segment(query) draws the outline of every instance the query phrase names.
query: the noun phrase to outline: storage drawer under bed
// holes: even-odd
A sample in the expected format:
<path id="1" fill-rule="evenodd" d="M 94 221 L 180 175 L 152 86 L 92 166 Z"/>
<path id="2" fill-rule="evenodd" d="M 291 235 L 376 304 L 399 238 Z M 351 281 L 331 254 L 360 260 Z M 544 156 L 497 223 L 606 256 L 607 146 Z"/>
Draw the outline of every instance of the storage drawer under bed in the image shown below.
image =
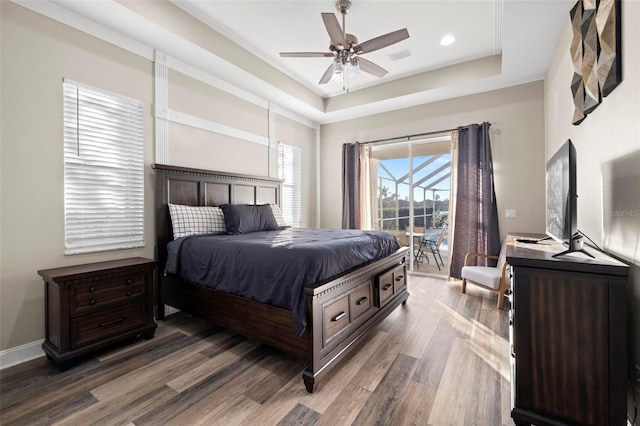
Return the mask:
<path id="1" fill-rule="evenodd" d="M 406 289 L 406 264 L 400 264 L 377 277 L 376 297 L 376 307 L 382 307 L 396 295 Z"/>
<path id="2" fill-rule="evenodd" d="M 323 346 L 327 346 L 333 339 L 352 324 L 359 318 L 372 309 L 373 305 L 372 297 L 373 289 L 373 280 L 369 280 L 354 288 L 353 290 L 323 305 Z"/>

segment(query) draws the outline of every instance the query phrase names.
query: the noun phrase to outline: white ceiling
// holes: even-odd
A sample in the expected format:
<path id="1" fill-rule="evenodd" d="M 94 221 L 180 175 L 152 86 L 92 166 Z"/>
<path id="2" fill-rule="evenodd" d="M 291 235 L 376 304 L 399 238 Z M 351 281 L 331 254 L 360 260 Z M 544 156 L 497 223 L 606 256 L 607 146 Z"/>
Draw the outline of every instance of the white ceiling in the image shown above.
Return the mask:
<path id="1" fill-rule="evenodd" d="M 501 53 L 502 41 L 500 10 L 504 3 L 492 0 L 469 1 L 387 1 L 354 0 L 346 19 L 347 32 L 356 35 L 360 42 L 403 28 L 408 28 L 410 39 L 362 56 L 387 69 L 390 73 L 382 79 L 364 73 L 351 81 L 352 90 L 411 75 L 448 65 Z M 292 76 L 323 97 L 342 94 L 342 86 L 335 81 L 319 86 L 320 78 L 331 63 L 331 58 L 280 58 L 279 51 L 302 51 L 329 52 L 330 40 L 321 18 L 321 12 L 333 12 L 341 23 L 341 15 L 336 11 L 333 0 L 312 1 L 208 1 L 179 0 L 174 3 L 193 15 L 200 18 L 228 37 L 263 59 Z M 440 45 L 441 38 L 447 34 L 455 35 L 457 42 L 447 48 Z M 388 55 L 406 54 L 410 56 L 394 61 Z"/>
<path id="2" fill-rule="evenodd" d="M 143 12 L 141 3 L 106 0 L 83 1 L 63 0 L 47 2 L 16 0 L 23 5 L 56 18 L 50 10 L 52 5 L 78 15 L 83 19 L 185 61 L 185 58 L 216 77 L 254 95 L 272 102 L 316 123 L 332 122 L 454 97 L 462 96 L 543 79 L 561 31 L 569 19 L 569 11 L 575 0 L 430 0 L 390 1 L 354 0 L 346 19 L 347 32 L 356 35 L 360 42 L 406 27 L 411 38 L 380 50 L 362 55 L 390 72 L 384 77 L 378 78 L 362 73 L 350 82 L 350 93 L 344 93 L 341 86 L 333 81 L 321 86 L 318 81 L 331 62 L 331 58 L 280 58 L 279 51 L 327 51 L 330 42 L 321 18 L 321 12 L 335 12 L 341 23 L 334 0 L 209 1 L 201 0 L 170 0 L 173 4 L 236 43 L 257 57 L 298 82 L 300 90 L 284 84 L 263 66 L 248 70 L 246 57 L 230 42 L 225 55 L 194 43 L 185 43 L 185 34 Z M 447 48 L 440 45 L 440 39 L 447 34 L 455 35 L 456 42 Z M 409 56 L 394 61 L 389 57 L 409 52 Z M 325 99 L 319 103 L 310 98 Z"/>
<path id="3" fill-rule="evenodd" d="M 406 1 L 352 0 L 352 8 L 346 16 L 347 32 L 356 35 L 360 42 L 406 27 L 411 38 L 380 50 L 362 56 L 390 71 L 385 77 L 379 78 L 363 73 L 349 81 L 350 92 L 417 75 L 429 79 L 428 71 L 495 55 L 502 55 L 502 70 L 492 78 L 474 82 L 475 89 L 465 90 L 462 94 L 468 94 L 543 79 L 561 30 L 569 19 L 569 11 L 575 0 L 418 0 Z M 342 19 L 336 9 L 334 0 L 295 0 L 258 1 L 242 0 L 226 1 L 170 0 L 175 4 L 270 64 L 289 75 L 324 98 L 345 95 L 342 84 L 332 81 L 323 85 L 317 83 L 331 62 L 331 58 L 280 58 L 279 52 L 306 51 L 321 52 L 328 51 L 330 40 L 321 18 L 321 12 L 334 12 L 341 23 Z M 388 93 L 384 98 L 390 109 L 417 103 L 409 98 L 393 106 Z M 453 86 L 438 95 L 439 99 L 461 95 Z M 443 35 L 455 35 L 456 41 L 452 46 L 440 46 Z M 394 61 L 390 57 L 410 55 Z M 362 102 L 358 100 L 358 109 L 362 110 Z M 328 115 L 341 116 L 328 110 Z M 382 99 L 373 97 L 378 103 Z"/>

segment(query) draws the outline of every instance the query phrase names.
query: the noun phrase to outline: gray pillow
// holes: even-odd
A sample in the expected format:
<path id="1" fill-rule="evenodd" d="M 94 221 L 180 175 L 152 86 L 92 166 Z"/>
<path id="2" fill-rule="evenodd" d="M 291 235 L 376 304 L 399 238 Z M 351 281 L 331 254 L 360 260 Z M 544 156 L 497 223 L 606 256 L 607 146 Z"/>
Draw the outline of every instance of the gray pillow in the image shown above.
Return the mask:
<path id="1" fill-rule="evenodd" d="M 243 234 L 261 231 L 277 230 L 278 226 L 272 210 L 270 204 L 262 205 L 237 205 L 225 204 L 220 206 L 224 214 L 226 229 L 228 234 Z"/>

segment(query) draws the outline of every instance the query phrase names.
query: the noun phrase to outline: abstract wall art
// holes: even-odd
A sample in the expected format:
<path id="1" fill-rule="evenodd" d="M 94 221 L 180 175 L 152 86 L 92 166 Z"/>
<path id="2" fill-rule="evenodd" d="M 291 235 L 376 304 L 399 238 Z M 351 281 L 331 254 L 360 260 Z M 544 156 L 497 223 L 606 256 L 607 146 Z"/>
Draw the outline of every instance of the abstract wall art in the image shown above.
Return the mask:
<path id="1" fill-rule="evenodd" d="M 571 83 L 571 88 L 575 108 L 572 123 L 577 126 L 602 102 L 602 98 L 607 96 L 622 81 L 621 58 L 621 22 L 620 18 L 621 0 L 578 0 L 570 12 L 570 18 L 573 31 L 573 36 L 570 48 L 570 53 L 573 65 L 573 75 Z"/>

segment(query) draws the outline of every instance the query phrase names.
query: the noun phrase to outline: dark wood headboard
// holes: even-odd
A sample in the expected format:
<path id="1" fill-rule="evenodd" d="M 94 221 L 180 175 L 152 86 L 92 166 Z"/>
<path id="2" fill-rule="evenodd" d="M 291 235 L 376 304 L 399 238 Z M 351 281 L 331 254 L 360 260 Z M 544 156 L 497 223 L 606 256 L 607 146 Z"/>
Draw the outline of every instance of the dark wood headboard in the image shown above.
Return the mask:
<path id="1" fill-rule="evenodd" d="M 195 206 L 216 206 L 224 204 L 275 204 L 280 205 L 281 200 L 282 180 L 275 178 L 261 177 L 157 164 L 151 166 L 156 171 L 155 202 L 156 234 L 155 249 L 159 268 L 159 273 L 163 273 L 167 257 L 167 244 L 173 240 L 173 235 L 168 207 L 168 203 Z"/>

